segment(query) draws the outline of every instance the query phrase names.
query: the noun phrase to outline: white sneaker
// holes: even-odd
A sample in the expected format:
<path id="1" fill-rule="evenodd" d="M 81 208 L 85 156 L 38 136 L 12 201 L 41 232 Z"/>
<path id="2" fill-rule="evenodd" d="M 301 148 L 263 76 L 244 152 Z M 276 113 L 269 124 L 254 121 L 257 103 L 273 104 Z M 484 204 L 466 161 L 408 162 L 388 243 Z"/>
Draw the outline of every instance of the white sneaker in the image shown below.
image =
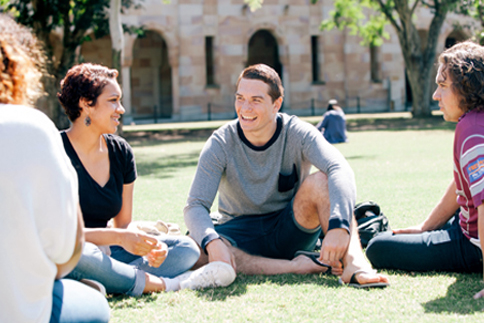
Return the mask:
<path id="1" fill-rule="evenodd" d="M 210 287 L 224 287 L 229 285 L 236 279 L 236 273 L 232 266 L 224 262 L 216 261 L 208 264 L 194 271 L 183 274 L 177 277 L 180 281 L 180 289 L 190 289 L 195 290 Z"/>

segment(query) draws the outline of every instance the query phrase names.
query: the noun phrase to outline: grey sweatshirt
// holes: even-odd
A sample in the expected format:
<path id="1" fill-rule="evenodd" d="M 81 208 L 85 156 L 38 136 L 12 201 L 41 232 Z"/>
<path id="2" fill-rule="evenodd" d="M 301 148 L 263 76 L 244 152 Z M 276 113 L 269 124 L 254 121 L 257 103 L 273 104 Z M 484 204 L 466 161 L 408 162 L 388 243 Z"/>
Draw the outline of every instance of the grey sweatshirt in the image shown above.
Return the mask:
<path id="1" fill-rule="evenodd" d="M 215 197 L 219 191 L 219 213 L 226 218 L 248 215 L 262 215 L 281 210 L 288 204 L 295 195 L 300 185 L 309 174 L 312 164 L 328 176 L 331 211 L 328 229 L 341 228 L 348 230 L 356 197 L 356 188 L 353 171 L 345 159 L 337 149 L 327 142 L 316 128 L 296 117 L 280 113 L 278 117 L 278 125 L 275 135 L 264 147 L 254 147 L 245 137 L 236 119 L 216 130 L 206 143 L 201 153 L 195 175 L 184 210 L 184 218 L 191 235 L 204 250 L 209 241 L 219 237 L 215 231 L 209 213 Z"/>

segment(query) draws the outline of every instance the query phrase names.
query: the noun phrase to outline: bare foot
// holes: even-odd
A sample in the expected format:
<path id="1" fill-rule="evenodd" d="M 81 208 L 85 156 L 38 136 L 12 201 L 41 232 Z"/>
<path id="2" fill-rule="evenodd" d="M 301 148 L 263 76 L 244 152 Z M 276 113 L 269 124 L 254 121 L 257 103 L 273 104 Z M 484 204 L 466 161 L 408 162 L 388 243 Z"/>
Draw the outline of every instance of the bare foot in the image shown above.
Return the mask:
<path id="1" fill-rule="evenodd" d="M 373 283 L 389 283 L 389 279 L 386 275 L 380 274 L 370 267 L 358 267 L 354 265 L 350 265 L 344 269 L 341 279 L 344 283 L 349 283 L 353 274 L 359 270 L 364 270 L 364 271 L 356 274 L 355 278 L 359 284 L 363 285 Z"/>
<path id="2" fill-rule="evenodd" d="M 328 268 L 326 267 L 321 266 L 317 264 L 312 260 L 306 256 L 302 255 L 300 255 L 297 257 L 290 261 L 295 264 L 294 265 L 295 269 L 294 273 L 299 274 L 307 274 L 324 273 L 328 271 Z"/>

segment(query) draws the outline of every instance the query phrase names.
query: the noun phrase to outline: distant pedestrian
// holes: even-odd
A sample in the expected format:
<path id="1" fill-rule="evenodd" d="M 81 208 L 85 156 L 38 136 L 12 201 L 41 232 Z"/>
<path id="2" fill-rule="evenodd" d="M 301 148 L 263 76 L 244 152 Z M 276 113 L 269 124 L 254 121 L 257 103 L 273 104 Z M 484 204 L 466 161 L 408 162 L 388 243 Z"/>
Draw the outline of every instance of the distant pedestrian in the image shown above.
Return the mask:
<path id="1" fill-rule="evenodd" d="M 329 104 L 327 110 L 323 115 L 323 118 L 316 126 L 318 130 L 322 133 L 324 137 L 328 142 L 333 144 L 338 143 L 347 142 L 346 127 L 346 120 L 344 112 L 338 104 L 337 100 L 333 99 L 329 101 Z"/>

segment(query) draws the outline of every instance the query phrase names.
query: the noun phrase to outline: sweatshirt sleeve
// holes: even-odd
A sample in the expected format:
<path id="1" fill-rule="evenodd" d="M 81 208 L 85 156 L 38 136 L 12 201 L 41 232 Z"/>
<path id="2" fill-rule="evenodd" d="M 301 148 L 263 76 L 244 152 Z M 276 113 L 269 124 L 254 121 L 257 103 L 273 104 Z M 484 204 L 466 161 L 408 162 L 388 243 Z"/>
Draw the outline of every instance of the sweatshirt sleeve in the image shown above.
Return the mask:
<path id="1" fill-rule="evenodd" d="M 197 167 L 194 179 L 190 189 L 186 205 L 184 209 L 184 219 L 191 236 L 201 247 L 204 251 L 207 244 L 211 241 L 219 237 L 214 228 L 210 215 L 210 211 L 218 189 L 220 181 L 225 170 L 225 153 L 219 141 L 216 140 L 216 135 L 212 135 L 207 142 L 202 150 Z"/>
<path id="2" fill-rule="evenodd" d="M 315 129 L 310 129 L 304 140 L 303 147 L 303 154 L 313 165 L 327 175 L 330 204 L 330 214 L 328 230 L 340 228 L 350 231 L 349 229 L 356 199 L 356 185 L 353 171 L 348 163 L 341 153 L 332 145 L 327 142 Z"/>

